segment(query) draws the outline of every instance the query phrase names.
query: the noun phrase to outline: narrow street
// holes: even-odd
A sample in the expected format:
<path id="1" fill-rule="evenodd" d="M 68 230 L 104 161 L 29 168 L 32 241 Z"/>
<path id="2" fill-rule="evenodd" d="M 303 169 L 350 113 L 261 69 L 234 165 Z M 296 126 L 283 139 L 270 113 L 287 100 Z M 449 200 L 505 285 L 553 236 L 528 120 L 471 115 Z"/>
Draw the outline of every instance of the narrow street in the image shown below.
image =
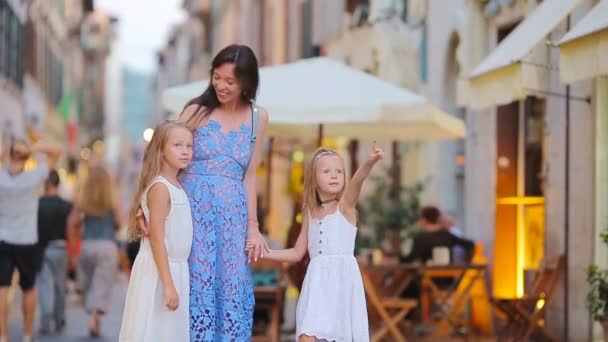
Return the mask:
<path id="1" fill-rule="evenodd" d="M 119 331 L 122 318 L 122 313 L 127 284 L 126 278 L 122 272 L 116 280 L 109 313 L 102 319 L 102 336 L 99 338 L 91 338 L 88 333 L 88 317 L 74 292 L 71 290 L 67 300 L 66 323 L 66 327 L 62 334 L 52 334 L 45 336 L 38 336 L 37 342 L 71 342 L 94 341 L 98 342 L 107 341 L 118 342 Z M 12 342 L 17 342 L 21 341 L 22 326 L 21 313 L 21 294 L 18 290 L 14 298 L 10 313 L 9 324 L 10 334 Z M 292 334 L 282 335 L 281 341 L 293 341 L 295 337 Z M 39 324 L 38 316 L 35 321 L 35 332 L 38 332 Z"/>
<path id="2" fill-rule="evenodd" d="M 39 336 L 37 341 L 46 342 L 100 341 L 117 341 L 121 322 L 124 299 L 127 284 L 125 276 L 121 273 L 117 279 L 113 293 L 110 311 L 102 320 L 102 338 L 90 338 L 88 332 L 88 317 L 74 292 L 70 292 L 67 302 L 66 323 L 66 327 L 62 334 L 53 334 L 46 336 Z M 20 342 L 21 338 L 22 325 L 21 314 L 21 293 L 17 290 L 10 313 L 9 326 L 12 341 Z M 35 321 L 35 332 L 38 332 L 38 318 Z"/>

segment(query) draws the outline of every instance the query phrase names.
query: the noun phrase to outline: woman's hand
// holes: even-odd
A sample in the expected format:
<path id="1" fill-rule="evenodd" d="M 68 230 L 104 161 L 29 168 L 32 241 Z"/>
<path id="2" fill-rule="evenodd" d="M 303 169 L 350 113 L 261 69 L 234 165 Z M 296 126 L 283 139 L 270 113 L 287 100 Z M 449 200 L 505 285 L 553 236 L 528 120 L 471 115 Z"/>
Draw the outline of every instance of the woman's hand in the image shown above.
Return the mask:
<path id="1" fill-rule="evenodd" d="M 256 261 L 260 258 L 264 258 L 264 253 L 269 253 L 270 250 L 263 236 L 260 232 L 257 226 L 251 226 L 248 230 L 246 249 L 248 256 L 248 262 L 251 263 L 252 259 Z"/>
<path id="2" fill-rule="evenodd" d="M 145 219 L 142 209 L 140 207 L 137 212 L 136 216 L 138 224 L 138 229 L 141 234 L 142 238 L 148 238 L 149 236 L 149 228 L 148 224 Z"/>

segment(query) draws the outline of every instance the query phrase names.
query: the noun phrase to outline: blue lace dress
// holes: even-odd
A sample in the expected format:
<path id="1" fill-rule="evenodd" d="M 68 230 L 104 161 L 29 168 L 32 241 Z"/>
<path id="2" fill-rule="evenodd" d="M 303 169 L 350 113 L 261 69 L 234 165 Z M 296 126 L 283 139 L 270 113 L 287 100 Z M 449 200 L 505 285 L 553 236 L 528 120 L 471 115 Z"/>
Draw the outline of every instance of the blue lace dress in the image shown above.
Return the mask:
<path id="1" fill-rule="evenodd" d="M 243 124 L 238 131 L 223 132 L 219 122 L 212 119 L 205 125 L 194 132 L 194 155 L 193 160 L 182 176 L 181 183 L 189 198 L 192 214 L 194 234 L 189 262 L 190 272 L 190 341 L 251 341 L 254 296 L 251 272 L 244 249 L 246 244 L 247 226 L 247 208 L 246 195 L 242 180 L 251 155 L 251 126 Z"/>

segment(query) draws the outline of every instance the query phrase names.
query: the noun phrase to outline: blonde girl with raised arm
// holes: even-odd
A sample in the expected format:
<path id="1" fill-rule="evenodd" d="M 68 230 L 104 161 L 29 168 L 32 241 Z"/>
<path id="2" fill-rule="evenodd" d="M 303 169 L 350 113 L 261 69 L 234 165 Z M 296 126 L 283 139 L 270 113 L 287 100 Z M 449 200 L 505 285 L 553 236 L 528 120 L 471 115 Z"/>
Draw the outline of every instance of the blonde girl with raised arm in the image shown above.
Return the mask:
<path id="1" fill-rule="evenodd" d="M 360 271 L 354 255 L 354 248 L 357 231 L 357 216 L 356 207 L 364 181 L 376 163 L 383 158 L 384 152 L 374 142 L 372 152 L 369 158 L 354 174 L 348 185 L 346 181 L 344 160 L 336 151 L 320 148 L 314 153 L 305 170 L 303 210 L 304 218 L 301 232 L 293 248 L 278 250 L 272 250 L 264 257 L 273 260 L 289 262 L 299 262 L 308 251 L 311 259 L 304 281 L 296 312 L 296 336 L 300 342 L 317 341 L 348 341 L 365 342 L 369 341 L 368 322 L 364 290 Z"/>

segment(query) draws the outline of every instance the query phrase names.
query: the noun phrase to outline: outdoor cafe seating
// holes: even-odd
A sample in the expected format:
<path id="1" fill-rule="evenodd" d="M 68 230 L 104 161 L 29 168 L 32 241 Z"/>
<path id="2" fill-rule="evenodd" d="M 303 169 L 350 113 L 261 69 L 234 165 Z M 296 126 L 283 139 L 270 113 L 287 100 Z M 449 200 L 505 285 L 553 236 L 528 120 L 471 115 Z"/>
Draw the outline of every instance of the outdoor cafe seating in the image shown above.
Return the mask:
<path id="1" fill-rule="evenodd" d="M 548 304 L 553 297 L 556 286 L 563 274 L 565 263 L 563 255 L 547 256 L 542 261 L 540 266 L 536 272 L 533 281 L 524 294 L 523 298 L 492 298 L 492 302 L 498 310 L 501 317 L 505 324 L 499 333 L 501 337 L 517 340 L 529 340 L 537 332 L 543 340 L 555 341 L 559 340 L 544 327 L 544 322 L 543 315 Z"/>
<path id="2" fill-rule="evenodd" d="M 544 327 L 544 315 L 546 307 L 552 299 L 557 284 L 560 280 L 564 269 L 564 259 L 562 255 L 546 256 L 535 271 L 533 280 L 526 290 L 522 298 L 500 298 L 492 297 L 486 286 L 486 280 L 488 265 L 478 245 L 472 258 L 468 262 L 458 263 L 401 264 L 397 262 L 369 262 L 365 259 L 360 259 L 360 266 L 367 299 L 372 341 L 404 341 L 412 336 L 419 334 L 429 338 L 448 338 L 460 335 L 523 341 L 535 338 L 545 341 L 554 341 L 558 340 Z M 421 287 L 419 297 L 410 299 L 400 297 L 405 289 L 412 284 L 417 284 Z M 436 279 L 454 279 L 449 286 L 438 286 Z M 419 312 L 412 316 L 414 310 Z"/>
<path id="3" fill-rule="evenodd" d="M 360 263 L 368 304 L 372 341 L 405 341 L 407 335 L 412 333 L 414 324 L 428 328 L 429 337 L 449 337 L 458 329 L 480 332 L 484 334 L 492 334 L 492 329 L 490 320 L 476 320 L 472 317 L 490 313 L 490 302 L 485 284 L 485 273 L 488 265 L 474 258 L 469 262 L 465 263 L 405 264 L 394 263 L 376 264 Z M 417 283 L 421 287 L 420 297 L 415 299 L 407 299 L 400 296 L 408 286 Z M 449 287 L 439 287 L 434 283 L 437 278 L 454 279 Z M 420 310 L 420 316 L 417 322 L 405 318 L 414 309 Z M 473 312 L 474 307 L 478 312 Z"/>

